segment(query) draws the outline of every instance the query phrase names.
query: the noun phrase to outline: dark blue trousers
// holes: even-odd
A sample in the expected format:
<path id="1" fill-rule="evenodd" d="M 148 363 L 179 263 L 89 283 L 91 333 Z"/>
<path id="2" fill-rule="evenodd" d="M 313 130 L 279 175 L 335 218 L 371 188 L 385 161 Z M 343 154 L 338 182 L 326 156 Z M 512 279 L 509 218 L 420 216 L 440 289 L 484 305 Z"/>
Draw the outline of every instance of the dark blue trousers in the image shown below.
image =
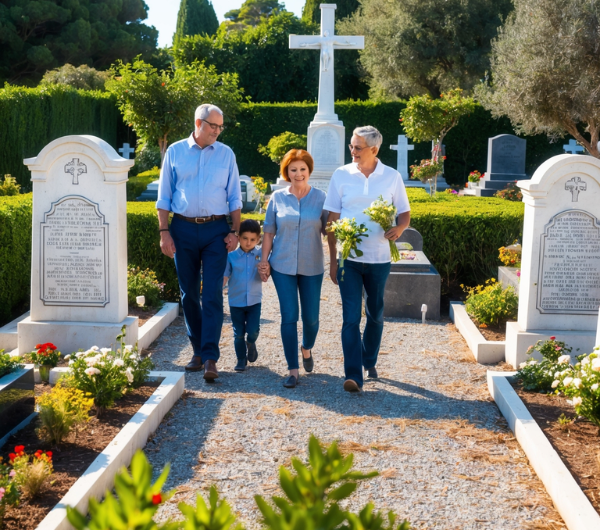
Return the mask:
<path id="1" fill-rule="evenodd" d="M 181 299 L 188 336 L 191 342 L 195 356 L 200 356 L 203 362 L 210 360 L 218 361 L 220 355 L 219 344 L 223 321 L 223 278 L 228 254 L 224 240 L 230 230 L 229 226 L 225 218 L 202 224 L 196 224 L 174 217 L 171 224 L 170 231 L 176 247 L 175 262 L 181 293 Z M 202 282 L 202 300 L 200 301 L 201 280 Z"/>
<path id="2" fill-rule="evenodd" d="M 248 343 L 255 343 L 259 335 L 260 327 L 261 303 L 250 306 L 242 307 L 234 307 L 230 306 L 230 314 L 234 331 L 234 344 L 236 355 L 238 360 L 243 360 L 247 358 L 247 354 L 246 339 Z"/>
<path id="3" fill-rule="evenodd" d="M 384 290 L 391 268 L 391 262 L 376 264 L 345 260 L 344 265 L 344 274 L 342 278 L 342 269 L 338 268 L 337 277 L 342 301 L 343 317 L 343 324 L 341 337 L 344 359 L 345 378 L 354 380 L 361 388 L 363 384 L 363 368 L 368 369 L 376 366 L 383 330 Z M 360 326 L 362 309 L 363 287 L 365 293 L 366 325 L 361 338 Z"/>

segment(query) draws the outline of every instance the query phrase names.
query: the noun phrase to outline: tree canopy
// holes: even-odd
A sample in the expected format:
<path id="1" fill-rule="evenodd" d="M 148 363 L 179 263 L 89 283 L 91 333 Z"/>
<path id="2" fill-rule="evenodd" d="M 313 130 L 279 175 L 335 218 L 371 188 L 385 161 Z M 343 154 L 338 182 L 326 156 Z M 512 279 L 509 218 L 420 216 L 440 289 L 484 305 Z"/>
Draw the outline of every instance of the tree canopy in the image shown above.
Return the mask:
<path id="1" fill-rule="evenodd" d="M 100 69 L 108 68 L 116 59 L 129 60 L 140 54 L 148 58 L 156 47 L 158 33 L 156 29 L 141 22 L 147 18 L 147 6 L 143 0 L 3 0 L 0 5 L 0 82 L 7 81 L 14 83 L 34 83 L 40 80 L 45 71 L 69 63 L 75 65 L 85 64 Z"/>
<path id="2" fill-rule="evenodd" d="M 191 36 L 200 34 L 209 35 L 213 35 L 217 31 L 219 24 L 217 17 L 212 4 L 209 0 L 181 0 L 178 14 L 176 30 L 173 41 L 175 43 L 185 36 Z"/>
<path id="3" fill-rule="evenodd" d="M 209 67 L 197 62 L 179 67 L 174 72 L 160 71 L 137 57 L 133 63 L 125 64 L 119 61 L 113 68 L 114 78 L 107 82 L 106 89 L 117 97 L 117 104 L 123 115 L 124 119 L 135 131 L 142 144 L 158 145 L 163 159 L 169 143 L 188 136 L 194 127 L 194 111 L 200 104 L 209 102 L 217 105 L 224 111 L 226 123 L 235 123 L 235 116 L 239 109 L 242 97 L 238 87 L 237 74 L 218 74 L 214 66 Z"/>
<path id="4" fill-rule="evenodd" d="M 249 26 L 241 31 L 230 31 L 226 24 L 221 25 L 215 36 L 198 36 L 185 38 L 173 49 L 176 65 L 184 65 L 196 60 L 215 66 L 218 71 L 237 73 L 245 94 L 256 102 L 278 102 L 315 100 L 318 92 L 319 66 L 319 53 L 309 50 L 289 50 L 289 34 L 314 34 L 319 32 L 318 26 L 301 21 L 290 12 L 283 11 L 264 19 L 255 27 Z M 336 95 L 337 99 L 362 98 L 367 96 L 367 87 L 360 79 L 356 63 L 356 56 L 348 50 L 335 55 Z"/>
<path id="5" fill-rule="evenodd" d="M 507 115 L 517 130 L 526 134 L 546 133 L 552 138 L 563 136 L 566 130 L 592 155 L 599 158 L 598 144 L 600 128 L 600 6 L 595 0 L 515 0 L 515 11 L 500 32 L 498 39 L 494 42 L 491 62 L 492 82 L 490 86 L 481 85 L 476 92 L 482 103 L 496 116 Z"/>
<path id="6" fill-rule="evenodd" d="M 238 29 L 242 29 L 246 26 L 256 26 L 269 17 L 285 9 L 283 5 L 279 4 L 277 0 L 245 0 L 240 9 L 231 10 L 224 14 L 225 18 L 237 25 Z"/>
<path id="7" fill-rule="evenodd" d="M 361 8 L 348 19 L 339 23 L 339 30 L 350 34 L 365 35 L 365 50 L 361 52 L 361 63 L 371 77 L 372 95 L 382 94 L 386 96 L 407 97 L 418 94 L 429 94 L 436 98 L 444 91 L 458 87 L 470 89 L 482 78 L 489 67 L 489 55 L 492 40 L 503 20 L 512 8 L 512 0 L 405 0 L 401 2 L 392 0 L 360 0 Z"/>
<path id="8" fill-rule="evenodd" d="M 305 22 L 311 22 L 320 24 L 321 16 L 320 4 L 325 3 L 320 0 L 306 0 L 306 2 L 303 9 L 302 18 Z M 359 0 L 336 0 L 336 10 L 335 12 L 336 20 L 340 20 L 354 13 L 359 7 Z"/>
<path id="9" fill-rule="evenodd" d="M 43 77 L 40 85 L 48 85 L 59 84 L 71 86 L 77 89 L 90 90 L 97 90 L 104 91 L 106 82 L 110 76 L 109 71 L 99 71 L 86 65 L 82 65 L 77 68 L 70 64 L 67 64 L 59 68 L 48 71 Z"/>

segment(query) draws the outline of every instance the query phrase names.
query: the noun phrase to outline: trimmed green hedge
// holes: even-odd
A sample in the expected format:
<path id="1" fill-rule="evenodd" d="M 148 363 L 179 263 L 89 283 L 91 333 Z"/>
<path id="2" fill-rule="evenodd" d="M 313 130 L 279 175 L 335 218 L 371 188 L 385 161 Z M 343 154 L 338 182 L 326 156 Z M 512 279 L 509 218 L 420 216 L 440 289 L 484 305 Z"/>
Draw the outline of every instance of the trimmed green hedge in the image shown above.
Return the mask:
<path id="1" fill-rule="evenodd" d="M 31 251 L 31 238 L 32 194 L 7 197 L 2 197 L 0 201 L 0 325 L 10 321 L 15 311 L 28 303 L 30 289 Z"/>
<path id="2" fill-rule="evenodd" d="M 114 96 L 107 93 L 79 90 L 63 85 L 57 85 L 40 88 L 29 88 L 6 85 L 0 92 L 0 174 L 10 173 L 26 191 L 31 190 L 30 173 L 28 169 L 23 163 L 23 159 L 36 156 L 49 142 L 65 135 L 80 134 L 88 134 L 98 136 L 116 148 L 118 134 L 123 128 L 122 118 L 116 106 Z"/>
<path id="3" fill-rule="evenodd" d="M 129 175 L 129 179 L 126 184 L 127 192 L 127 201 L 135 201 L 146 189 L 149 184 L 159 178 L 161 170 L 155 169 L 140 173 L 136 176 Z"/>
<path id="4" fill-rule="evenodd" d="M 252 176 L 259 175 L 273 182 L 278 176 L 278 166 L 257 151 L 259 144 L 266 145 L 272 137 L 287 131 L 299 134 L 306 134 L 307 128 L 316 111 L 316 103 L 254 103 L 244 104 L 237 118 L 237 126 L 226 129 L 220 139 L 232 148 L 236 155 L 240 173 Z M 461 119 L 458 125 L 445 138 L 446 151 L 448 156 L 445 166 L 447 182 L 464 185 L 470 172 L 476 169 L 484 173 L 487 168 L 487 157 L 488 139 L 500 134 L 515 134 L 508 118 L 494 119 L 489 112 L 478 105 L 474 113 Z M 383 163 L 396 168 L 397 153 L 389 148 L 397 143 L 397 136 L 404 133 L 399 119 L 401 110 L 405 107 L 405 102 L 344 101 L 335 103 L 335 108 L 346 129 L 346 145 L 349 141 L 354 127 L 371 124 L 377 127 L 383 135 L 384 140 L 379 156 Z M 544 134 L 530 137 L 523 137 L 527 140 L 526 173 L 531 176 L 541 163 L 551 157 L 562 153 L 563 139 L 551 145 Z M 409 165 L 431 156 L 431 146 L 429 142 L 415 144 L 415 149 L 409 153 Z M 349 152 L 346 148 L 346 164 L 351 161 Z"/>

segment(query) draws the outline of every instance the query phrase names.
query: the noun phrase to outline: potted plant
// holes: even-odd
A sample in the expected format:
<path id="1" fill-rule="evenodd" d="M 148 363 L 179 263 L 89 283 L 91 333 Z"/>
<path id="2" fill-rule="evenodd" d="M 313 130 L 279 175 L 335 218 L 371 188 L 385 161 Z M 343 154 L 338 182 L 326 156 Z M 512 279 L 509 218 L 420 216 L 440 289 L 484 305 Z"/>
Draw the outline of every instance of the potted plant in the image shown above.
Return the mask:
<path id="1" fill-rule="evenodd" d="M 50 369 L 56 367 L 60 359 L 61 354 L 53 343 L 36 344 L 36 350 L 26 354 L 26 359 L 29 361 L 34 363 L 39 370 L 41 380 L 44 382 L 49 382 Z"/>

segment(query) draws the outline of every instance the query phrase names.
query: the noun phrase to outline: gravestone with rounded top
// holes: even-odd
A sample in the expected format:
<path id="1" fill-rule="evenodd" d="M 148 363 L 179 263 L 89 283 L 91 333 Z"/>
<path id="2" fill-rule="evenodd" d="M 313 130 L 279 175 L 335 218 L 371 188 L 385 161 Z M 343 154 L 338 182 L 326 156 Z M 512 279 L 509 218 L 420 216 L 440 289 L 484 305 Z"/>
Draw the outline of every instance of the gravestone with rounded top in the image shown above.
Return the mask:
<path id="1" fill-rule="evenodd" d="M 127 342 L 131 344 L 137 340 L 137 317 L 128 317 L 127 290 L 127 232 L 126 187 L 128 171 L 135 161 L 123 159 L 107 142 L 92 136 L 66 136 L 50 142 L 37 156 L 23 161 L 32 172 L 33 198 L 31 284 L 31 315 L 18 324 L 19 352 L 24 353 L 33 349 L 36 343 L 52 342 L 64 353 L 70 353 L 80 348 L 87 349 L 94 345 L 105 348 L 113 344 L 123 325 L 127 328 Z"/>
<path id="2" fill-rule="evenodd" d="M 515 367 L 526 359 L 526 349 L 538 340 L 547 340 L 551 335 L 573 347 L 573 354 L 589 353 L 594 348 L 600 300 L 600 160 L 590 156 L 570 154 L 555 156 L 541 165 L 530 180 L 517 183 L 522 190 L 525 210 L 520 283 L 518 322 L 507 323 L 506 342 L 506 360 Z"/>

